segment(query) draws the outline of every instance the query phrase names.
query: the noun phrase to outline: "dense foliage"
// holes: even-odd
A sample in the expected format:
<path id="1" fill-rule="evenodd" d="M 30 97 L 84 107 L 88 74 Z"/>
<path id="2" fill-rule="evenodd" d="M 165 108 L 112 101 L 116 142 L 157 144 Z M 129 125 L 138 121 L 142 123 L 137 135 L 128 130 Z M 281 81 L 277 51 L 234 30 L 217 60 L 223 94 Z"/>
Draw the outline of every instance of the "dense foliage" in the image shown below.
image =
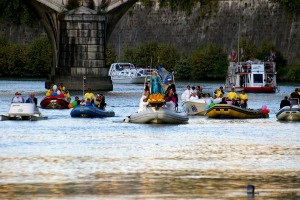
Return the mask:
<path id="1" fill-rule="evenodd" d="M 270 0 L 271 2 L 278 3 L 284 7 L 285 7 L 288 12 L 293 13 L 299 12 L 300 8 L 300 1 L 298 0 Z"/>
<path id="2" fill-rule="evenodd" d="M 18 44 L 14 44 L 8 41 L 2 36 L 0 36 L 0 68 L 1 76 L 8 77 L 45 77 L 48 73 L 51 66 L 52 56 L 51 46 L 47 37 L 41 37 L 36 39 L 31 45 L 27 46 Z"/>
<path id="3" fill-rule="evenodd" d="M 35 22 L 37 17 L 36 16 L 34 13 L 19 0 L 1 0 L 0 3 L 0 11 L 1 9 L 0 15 L 0 19 L 5 19 L 3 20 L 9 21 L 15 24 L 22 24 L 31 25 Z"/>

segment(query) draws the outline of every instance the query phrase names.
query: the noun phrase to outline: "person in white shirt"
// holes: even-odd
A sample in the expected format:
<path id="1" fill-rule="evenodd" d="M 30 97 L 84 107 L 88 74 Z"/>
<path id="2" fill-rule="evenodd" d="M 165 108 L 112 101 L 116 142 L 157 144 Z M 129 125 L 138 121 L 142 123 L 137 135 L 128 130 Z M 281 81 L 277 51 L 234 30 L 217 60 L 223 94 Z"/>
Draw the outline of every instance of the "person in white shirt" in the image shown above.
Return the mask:
<path id="1" fill-rule="evenodd" d="M 199 98 L 197 95 L 197 91 L 195 87 L 193 85 L 190 96 L 190 100 L 200 99 Z"/>
<path id="2" fill-rule="evenodd" d="M 188 85 L 186 90 L 185 90 L 181 96 L 182 101 L 188 101 L 186 100 L 190 99 L 191 92 L 192 92 L 190 88 L 190 85 Z"/>
<path id="3" fill-rule="evenodd" d="M 24 103 L 25 102 L 22 96 L 21 97 L 21 93 L 17 92 L 16 91 L 15 96 L 14 98 L 13 96 L 12 103 Z"/>
<path id="4" fill-rule="evenodd" d="M 144 92 L 141 98 L 140 99 L 139 107 L 138 112 L 142 112 L 146 110 L 147 109 L 148 101 L 147 102 L 150 92 L 148 88 L 145 88 Z"/>

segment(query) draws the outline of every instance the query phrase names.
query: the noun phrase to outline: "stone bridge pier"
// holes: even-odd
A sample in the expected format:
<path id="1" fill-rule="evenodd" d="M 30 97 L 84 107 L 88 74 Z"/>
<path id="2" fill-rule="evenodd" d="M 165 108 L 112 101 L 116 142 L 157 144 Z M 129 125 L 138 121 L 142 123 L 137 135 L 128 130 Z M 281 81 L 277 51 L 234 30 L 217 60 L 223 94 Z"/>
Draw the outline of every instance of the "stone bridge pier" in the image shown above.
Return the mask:
<path id="1" fill-rule="evenodd" d="M 108 75 L 109 66 L 106 66 L 106 57 L 105 52 L 108 39 L 118 21 L 132 5 L 139 0 L 81 0 L 81 7 L 71 10 L 67 10 L 68 0 L 21 0 L 38 15 L 45 29 L 50 40 L 53 51 L 53 59 L 52 66 L 49 72 L 45 87 L 49 88 L 51 84 L 63 83 L 68 90 L 83 90 L 83 77 L 86 77 L 86 85 L 94 90 L 111 91 L 113 87 L 111 79 Z"/>
<path id="2" fill-rule="evenodd" d="M 97 15 L 96 11 L 90 9 L 82 6 L 81 8 L 64 13 L 60 18 L 60 37 L 57 66 L 55 68 L 55 75 L 48 81 L 48 85 L 52 82 L 57 83 L 63 82 L 69 90 L 81 90 L 83 87 L 83 77 L 86 77 L 86 85 L 94 90 L 104 90 L 108 91 L 113 89 L 111 79 L 108 75 L 108 69 L 106 66 L 105 58 L 106 24 L 106 19 L 104 15 Z"/>

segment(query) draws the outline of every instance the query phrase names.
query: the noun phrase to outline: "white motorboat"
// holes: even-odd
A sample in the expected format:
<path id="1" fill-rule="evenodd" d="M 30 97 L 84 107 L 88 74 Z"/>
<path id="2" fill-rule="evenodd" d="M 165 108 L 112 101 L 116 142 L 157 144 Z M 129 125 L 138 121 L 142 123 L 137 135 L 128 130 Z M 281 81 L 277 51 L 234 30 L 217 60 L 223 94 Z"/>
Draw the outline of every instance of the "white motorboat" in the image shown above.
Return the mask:
<path id="1" fill-rule="evenodd" d="M 220 98 L 216 99 L 213 99 L 207 98 L 205 99 L 197 99 L 184 101 L 182 105 L 183 110 L 189 114 L 187 115 L 199 115 L 203 116 L 205 115 L 208 108 L 211 103 L 218 103 L 222 100 Z"/>
<path id="2" fill-rule="evenodd" d="M 230 91 L 234 87 L 236 92 L 240 92 L 242 89 L 246 92 L 261 93 L 275 93 L 278 88 L 276 84 L 276 71 L 275 62 L 264 62 L 257 60 L 256 61 L 238 62 L 230 62 L 228 69 L 225 86 L 225 90 Z"/>
<path id="3" fill-rule="evenodd" d="M 34 103 L 11 103 L 8 113 L 3 115 L 0 115 L 1 117 L 1 121 L 8 120 L 27 120 L 34 121 L 39 120 L 46 119 L 48 118 L 40 113 L 40 112 Z"/>
<path id="4" fill-rule="evenodd" d="M 286 106 L 280 109 L 276 116 L 278 120 L 287 121 L 300 121 L 300 111 L 299 100 L 297 99 L 292 99 L 290 100 L 291 104 L 290 106 Z"/>
<path id="5" fill-rule="evenodd" d="M 145 111 L 134 113 L 129 116 L 129 122 L 136 123 L 143 123 L 168 124 L 180 124 L 187 123 L 189 119 L 187 115 L 187 113 L 181 112 L 172 111 L 164 107 L 157 107 L 159 108 L 153 107 L 148 107 Z"/>
<path id="6" fill-rule="evenodd" d="M 144 84 L 147 80 L 148 77 L 149 79 L 153 70 L 149 68 L 139 68 L 135 67 L 135 65 L 131 63 L 112 63 L 110 69 L 109 68 L 109 73 L 108 75 L 110 76 L 113 83 L 128 84 Z"/>

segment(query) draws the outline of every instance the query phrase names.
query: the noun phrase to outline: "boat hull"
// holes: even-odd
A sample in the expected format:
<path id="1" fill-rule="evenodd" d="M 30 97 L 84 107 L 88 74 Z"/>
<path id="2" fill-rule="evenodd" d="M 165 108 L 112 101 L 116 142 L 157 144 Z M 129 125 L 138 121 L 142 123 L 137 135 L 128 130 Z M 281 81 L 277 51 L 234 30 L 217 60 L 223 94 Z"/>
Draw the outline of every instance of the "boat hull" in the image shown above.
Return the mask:
<path id="1" fill-rule="evenodd" d="M 241 92 L 243 90 L 247 93 L 275 93 L 276 91 L 276 87 L 233 87 L 235 88 L 235 92 Z M 231 91 L 231 87 L 226 87 L 226 89 L 224 89 L 228 92 Z"/>
<path id="2" fill-rule="evenodd" d="M 8 120 L 25 120 L 34 121 L 47 119 L 48 117 L 45 116 L 41 114 L 37 107 L 32 103 L 12 103 L 10 106 L 9 112 L 7 114 L 1 115 L 1 121 Z"/>
<path id="3" fill-rule="evenodd" d="M 95 107 L 91 106 L 78 106 L 74 108 L 73 108 L 70 114 L 72 118 L 73 117 L 80 117 L 95 118 L 110 117 L 114 117 L 115 115 L 114 111 L 110 111 L 99 109 Z"/>
<path id="4" fill-rule="evenodd" d="M 189 114 L 187 115 L 197 115 L 204 116 L 206 114 L 206 110 L 205 106 L 207 105 L 205 100 L 200 99 L 198 100 L 191 100 L 183 102 L 182 108 Z"/>
<path id="5" fill-rule="evenodd" d="M 276 117 L 278 120 L 285 121 L 300 121 L 300 108 L 297 104 L 296 106 L 291 106 L 293 107 L 287 106 L 286 106 L 280 109 L 278 113 L 277 112 Z"/>
<path id="6" fill-rule="evenodd" d="M 243 109 L 236 106 L 231 105 L 227 104 L 217 104 L 207 110 L 207 114 L 206 112 L 207 117 L 212 118 L 234 118 L 239 119 L 258 118 L 266 118 L 268 115 L 263 114 L 261 111 L 262 110 Z"/>
<path id="7" fill-rule="evenodd" d="M 148 76 L 144 77 L 129 77 L 113 76 L 115 77 L 111 77 L 112 83 L 115 84 L 144 84 L 147 80 L 146 81 L 147 77 Z"/>
<path id="8" fill-rule="evenodd" d="M 150 108 L 149 108 L 145 111 L 137 113 L 132 113 L 134 114 L 130 115 L 130 122 L 135 123 L 145 123 L 164 124 L 180 124 L 187 123 L 189 119 L 186 113 L 181 113 L 173 111 L 172 111 L 162 108 L 160 108 L 156 109 L 152 107 Z"/>
<path id="9" fill-rule="evenodd" d="M 62 98 L 52 97 L 45 97 L 41 102 L 40 104 L 41 108 L 46 109 L 66 109 L 70 108 L 67 106 L 69 106 L 69 102 Z"/>

